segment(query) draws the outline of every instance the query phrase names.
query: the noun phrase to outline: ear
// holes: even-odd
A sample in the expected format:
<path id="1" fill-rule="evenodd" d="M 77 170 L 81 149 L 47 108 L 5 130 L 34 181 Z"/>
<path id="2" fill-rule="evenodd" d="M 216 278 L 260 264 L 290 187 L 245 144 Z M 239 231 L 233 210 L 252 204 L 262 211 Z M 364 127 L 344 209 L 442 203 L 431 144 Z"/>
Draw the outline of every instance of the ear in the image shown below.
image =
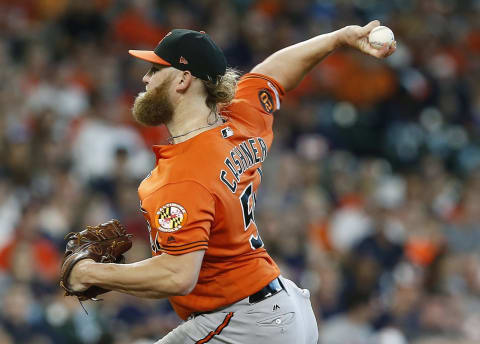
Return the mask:
<path id="1" fill-rule="evenodd" d="M 193 78 L 192 74 L 188 71 L 182 71 L 181 77 L 178 82 L 176 86 L 176 91 L 180 93 L 184 93 L 187 91 L 191 84 L 193 80 Z"/>

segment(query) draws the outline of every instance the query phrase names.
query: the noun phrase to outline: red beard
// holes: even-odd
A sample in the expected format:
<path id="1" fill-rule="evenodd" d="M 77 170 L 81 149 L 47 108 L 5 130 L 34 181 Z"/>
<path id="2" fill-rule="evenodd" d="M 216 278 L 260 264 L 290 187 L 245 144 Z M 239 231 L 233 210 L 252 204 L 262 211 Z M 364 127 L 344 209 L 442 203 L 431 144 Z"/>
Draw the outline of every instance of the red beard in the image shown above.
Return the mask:
<path id="1" fill-rule="evenodd" d="M 158 126 L 164 124 L 166 124 L 172 120 L 174 111 L 173 105 L 168 96 L 168 89 L 171 82 L 171 78 L 165 80 L 158 86 L 154 89 L 141 94 L 135 99 L 132 111 L 135 120 L 140 123 L 147 126 Z"/>

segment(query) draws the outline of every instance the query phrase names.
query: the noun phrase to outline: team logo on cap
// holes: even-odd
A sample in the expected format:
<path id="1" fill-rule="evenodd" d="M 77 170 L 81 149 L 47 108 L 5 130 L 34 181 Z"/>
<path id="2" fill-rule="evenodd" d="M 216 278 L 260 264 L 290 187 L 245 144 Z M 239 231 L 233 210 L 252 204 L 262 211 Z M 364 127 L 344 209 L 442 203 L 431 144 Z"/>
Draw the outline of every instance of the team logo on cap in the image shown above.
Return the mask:
<path id="1" fill-rule="evenodd" d="M 188 62 L 182 55 L 179 60 L 179 63 L 187 65 L 185 64 L 188 64 Z"/>
<path id="2" fill-rule="evenodd" d="M 159 230 L 165 232 L 173 232 L 177 231 L 183 227 L 186 222 L 187 217 L 187 213 L 185 209 L 180 205 L 176 203 L 168 203 L 160 208 L 157 212 L 157 221 L 159 226 Z"/>

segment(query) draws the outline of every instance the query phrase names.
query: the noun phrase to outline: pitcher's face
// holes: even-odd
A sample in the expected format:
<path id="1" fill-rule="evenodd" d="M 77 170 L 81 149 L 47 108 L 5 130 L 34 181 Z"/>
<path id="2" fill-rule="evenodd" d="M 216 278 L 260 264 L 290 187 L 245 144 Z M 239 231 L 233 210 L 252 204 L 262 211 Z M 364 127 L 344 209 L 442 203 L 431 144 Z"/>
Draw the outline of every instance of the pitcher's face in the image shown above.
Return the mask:
<path id="1" fill-rule="evenodd" d="M 136 97 L 132 111 L 134 117 L 137 122 L 149 126 L 156 126 L 166 124 L 172 120 L 174 111 L 174 107 L 169 95 L 169 92 L 172 85 L 173 75 L 169 74 L 167 68 L 159 67 L 153 65 L 142 80 L 146 85 L 146 91 L 141 93 Z"/>

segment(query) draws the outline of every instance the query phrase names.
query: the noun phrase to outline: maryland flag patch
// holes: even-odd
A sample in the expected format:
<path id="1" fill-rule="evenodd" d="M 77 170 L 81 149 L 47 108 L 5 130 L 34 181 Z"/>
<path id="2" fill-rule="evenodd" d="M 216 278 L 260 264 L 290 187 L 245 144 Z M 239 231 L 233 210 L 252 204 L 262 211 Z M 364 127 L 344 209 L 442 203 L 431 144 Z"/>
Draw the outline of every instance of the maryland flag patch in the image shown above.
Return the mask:
<path id="1" fill-rule="evenodd" d="M 160 208 L 157 212 L 157 221 L 159 225 L 159 230 L 165 232 L 173 232 L 177 231 L 183 227 L 186 222 L 187 217 L 187 213 L 185 209 L 180 205 L 176 203 L 168 203 Z"/>

